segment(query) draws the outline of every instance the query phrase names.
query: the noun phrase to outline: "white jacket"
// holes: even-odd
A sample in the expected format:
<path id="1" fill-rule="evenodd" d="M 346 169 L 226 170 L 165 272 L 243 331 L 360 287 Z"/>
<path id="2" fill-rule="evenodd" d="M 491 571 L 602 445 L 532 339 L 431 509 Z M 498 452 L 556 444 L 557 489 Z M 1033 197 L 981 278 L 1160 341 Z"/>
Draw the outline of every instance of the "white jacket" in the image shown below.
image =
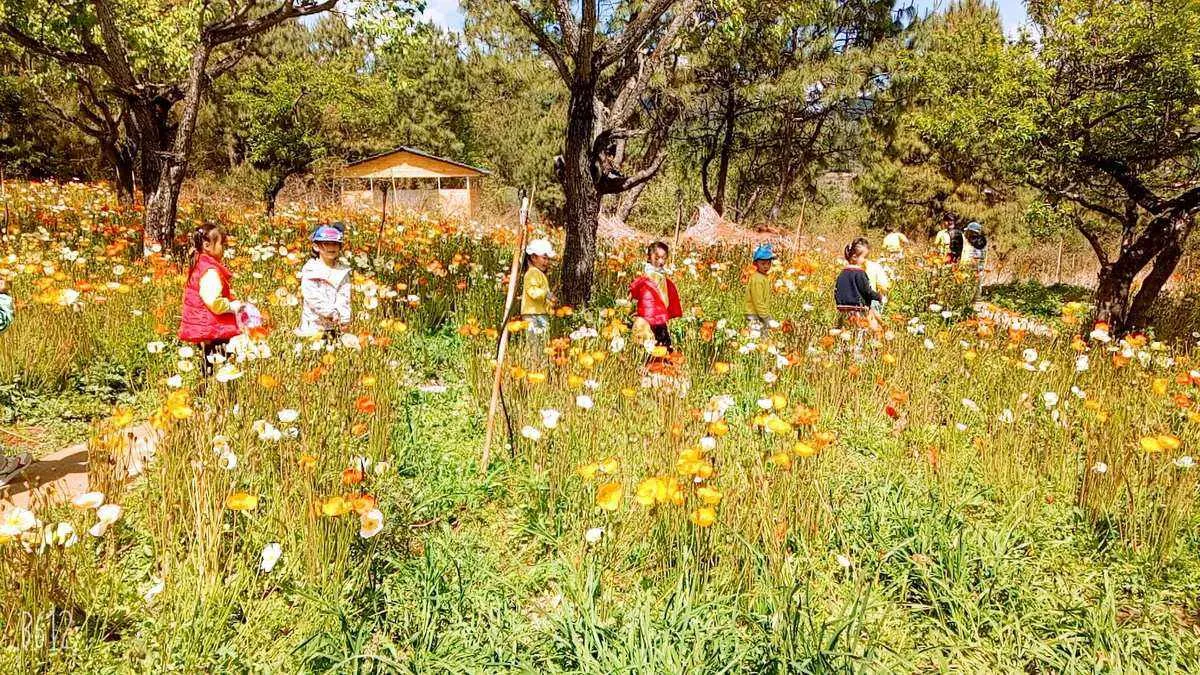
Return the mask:
<path id="1" fill-rule="evenodd" d="M 324 330 L 348 324 L 351 318 L 350 298 L 351 294 L 351 273 L 347 266 L 340 264 L 332 268 L 316 257 L 307 261 L 301 271 L 301 289 L 303 301 L 300 330 L 317 329 Z"/>

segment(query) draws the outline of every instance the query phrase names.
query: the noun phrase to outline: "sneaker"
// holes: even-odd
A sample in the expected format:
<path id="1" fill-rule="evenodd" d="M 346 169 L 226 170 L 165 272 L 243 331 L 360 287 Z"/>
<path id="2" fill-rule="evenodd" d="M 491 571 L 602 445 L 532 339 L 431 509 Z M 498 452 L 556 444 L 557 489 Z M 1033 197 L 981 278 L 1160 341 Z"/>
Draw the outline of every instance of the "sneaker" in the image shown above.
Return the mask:
<path id="1" fill-rule="evenodd" d="M 10 484 L 12 480 L 18 477 L 33 461 L 31 455 L 27 452 L 11 456 L 3 456 L 0 460 L 0 489 Z"/>

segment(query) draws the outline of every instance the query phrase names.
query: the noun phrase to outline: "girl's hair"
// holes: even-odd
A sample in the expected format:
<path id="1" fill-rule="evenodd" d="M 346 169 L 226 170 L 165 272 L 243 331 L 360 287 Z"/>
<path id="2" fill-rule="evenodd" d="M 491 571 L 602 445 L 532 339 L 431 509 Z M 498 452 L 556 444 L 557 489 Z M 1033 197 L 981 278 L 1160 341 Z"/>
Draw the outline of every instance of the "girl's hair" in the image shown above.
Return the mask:
<path id="1" fill-rule="evenodd" d="M 869 249 L 869 243 L 865 238 L 859 237 L 846 246 L 844 250 L 844 257 L 847 262 L 851 262 L 854 258 L 866 253 Z"/>
<path id="2" fill-rule="evenodd" d="M 664 254 L 669 255 L 670 251 L 668 245 L 661 241 L 656 241 L 647 246 L 646 253 L 648 259 L 653 254 L 654 250 L 658 249 L 662 251 Z"/>
<path id="3" fill-rule="evenodd" d="M 191 237 L 191 241 L 194 249 L 192 258 L 191 269 L 194 269 L 200 255 L 204 250 L 206 244 L 213 244 L 224 240 L 226 236 L 224 232 L 217 223 L 204 223 L 194 231 Z"/>

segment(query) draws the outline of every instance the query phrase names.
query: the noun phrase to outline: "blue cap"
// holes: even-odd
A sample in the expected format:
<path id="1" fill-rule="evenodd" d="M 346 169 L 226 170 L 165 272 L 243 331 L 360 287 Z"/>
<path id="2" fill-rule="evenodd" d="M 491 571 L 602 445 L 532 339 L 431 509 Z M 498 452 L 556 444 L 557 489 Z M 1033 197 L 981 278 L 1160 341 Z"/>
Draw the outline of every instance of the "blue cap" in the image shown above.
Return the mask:
<path id="1" fill-rule="evenodd" d="M 758 245 L 753 254 L 753 261 L 766 260 L 772 260 L 776 258 L 771 244 L 767 243 Z"/>
<path id="2" fill-rule="evenodd" d="M 322 225 L 315 230 L 312 237 L 314 243 L 324 242 L 343 243 L 343 233 L 335 227 L 328 225 Z"/>
<path id="3" fill-rule="evenodd" d="M 982 227 L 980 223 L 973 221 L 967 225 L 966 230 L 972 232 L 978 233 L 982 233 Z"/>

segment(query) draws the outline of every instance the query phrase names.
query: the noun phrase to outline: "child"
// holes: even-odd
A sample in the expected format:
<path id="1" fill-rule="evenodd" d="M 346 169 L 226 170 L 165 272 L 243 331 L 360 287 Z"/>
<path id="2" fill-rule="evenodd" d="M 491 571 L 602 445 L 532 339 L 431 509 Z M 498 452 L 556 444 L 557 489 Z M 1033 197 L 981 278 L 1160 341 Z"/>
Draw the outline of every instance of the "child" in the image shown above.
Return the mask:
<path id="1" fill-rule="evenodd" d="M 13 322 L 14 314 L 14 305 L 12 297 L 7 292 L 7 280 L 0 278 L 0 333 L 4 332 Z"/>
<path id="2" fill-rule="evenodd" d="M 899 258 L 903 257 L 903 247 L 910 243 L 908 239 L 903 233 L 896 229 L 889 227 L 882 241 L 882 246 L 885 253 L 890 256 Z"/>
<path id="3" fill-rule="evenodd" d="M 0 456 L 0 488 L 7 486 L 27 468 L 32 462 L 32 457 L 30 453 L 24 452 L 16 455 L 6 456 Z M 7 281 L 0 277 L 0 333 L 10 326 L 14 318 L 14 306 L 12 297 L 7 293 Z"/>
<path id="4" fill-rule="evenodd" d="M 520 312 L 523 318 L 529 322 L 529 332 L 534 335 L 543 335 L 548 331 L 550 308 L 556 300 L 550 289 L 546 273 L 551 259 L 555 257 L 555 252 L 550 242 L 545 239 L 535 239 L 526 246 L 526 271 L 523 278 L 523 289 Z"/>
<path id="5" fill-rule="evenodd" d="M 643 274 L 633 281 L 630 288 L 631 297 L 636 303 L 637 316 L 648 324 L 658 345 L 671 349 L 672 343 L 668 325 L 669 320 L 682 316 L 681 302 L 675 285 L 667 275 L 664 268 L 669 257 L 669 247 L 661 241 L 657 241 L 647 246 L 647 260 L 643 268 Z"/>
<path id="6" fill-rule="evenodd" d="M 221 261 L 225 249 L 226 235 L 217 224 L 209 223 L 198 228 L 192 235 L 194 255 L 184 292 L 181 322 L 178 336 L 182 341 L 200 345 L 203 352 L 202 373 L 206 376 L 212 372 L 211 357 L 218 354 L 223 356 L 229 340 L 240 333 L 236 314 L 243 304 L 233 298 L 230 286 L 231 274 Z"/>
<path id="7" fill-rule="evenodd" d="M 863 266 L 869 252 L 869 245 L 865 239 L 859 238 L 845 247 L 844 254 L 846 265 L 837 277 L 835 284 L 835 301 L 839 315 L 839 327 L 851 326 L 860 327 L 872 324 L 873 312 L 870 308 L 872 302 L 882 302 L 882 297 L 872 286 Z"/>
<path id="8" fill-rule="evenodd" d="M 982 291 L 982 285 L 988 240 L 982 229 L 981 223 L 976 222 L 970 222 L 967 227 L 964 236 L 967 246 L 961 263 L 973 270 L 976 275 L 976 286 L 975 293 L 977 297 Z"/>
<path id="9" fill-rule="evenodd" d="M 754 270 L 748 279 L 744 304 L 744 311 L 748 325 L 752 331 L 759 331 L 768 326 L 771 320 L 771 282 L 768 275 L 776 257 L 770 244 L 761 244 L 755 250 L 752 257 Z"/>
<path id="10" fill-rule="evenodd" d="M 872 301 L 871 308 L 874 312 L 881 313 L 887 301 L 892 285 L 892 281 L 886 267 L 872 258 L 866 258 L 864 262 L 864 270 L 872 287 L 882 298 L 878 301 Z"/>
<path id="11" fill-rule="evenodd" d="M 934 246 L 937 253 L 944 259 L 949 255 L 950 249 L 951 235 L 950 233 L 954 226 L 954 222 L 950 215 L 946 215 L 943 220 L 943 226 L 936 234 L 934 240 Z"/>
<path id="12" fill-rule="evenodd" d="M 339 262 L 344 240 L 343 232 L 335 225 L 321 225 L 312 234 L 312 257 L 301 270 L 301 289 L 303 302 L 301 318 L 300 332 L 307 335 L 323 333 L 328 340 L 336 339 L 342 327 L 348 324 L 351 318 L 351 273 L 347 266 Z"/>

